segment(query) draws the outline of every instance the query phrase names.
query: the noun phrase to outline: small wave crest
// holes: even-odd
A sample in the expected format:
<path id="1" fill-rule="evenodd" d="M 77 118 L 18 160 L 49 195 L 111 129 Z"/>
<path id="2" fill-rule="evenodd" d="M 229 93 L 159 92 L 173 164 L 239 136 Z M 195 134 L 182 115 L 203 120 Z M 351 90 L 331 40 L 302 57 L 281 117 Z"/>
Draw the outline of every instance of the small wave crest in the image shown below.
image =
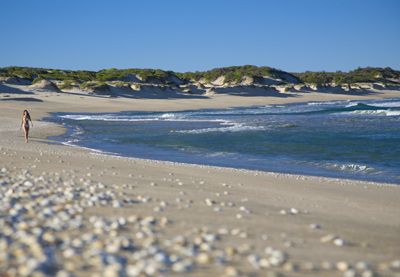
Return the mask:
<path id="1" fill-rule="evenodd" d="M 204 128 L 200 129 L 184 130 L 172 131 L 176 133 L 195 134 L 199 134 L 213 132 L 235 132 L 254 131 L 258 131 L 265 130 L 266 127 L 262 126 L 250 126 L 239 123 L 229 122 L 223 122 L 221 125 L 225 127 L 220 127 Z"/>
<path id="2" fill-rule="evenodd" d="M 172 113 L 164 113 L 166 114 L 162 114 L 160 117 L 160 118 L 165 119 L 176 118 L 176 115 Z"/>
<path id="3" fill-rule="evenodd" d="M 390 101 L 388 102 L 376 102 L 370 103 L 372 106 L 381 107 L 395 108 L 399 108 L 400 106 L 400 101 Z"/>
<path id="4" fill-rule="evenodd" d="M 345 108 L 349 108 L 356 107 L 361 103 L 351 103 L 347 105 L 346 104 Z"/>
<path id="5" fill-rule="evenodd" d="M 360 173 L 367 173 L 365 174 L 372 173 L 376 172 L 378 171 L 374 168 L 366 165 L 361 164 L 349 163 L 328 163 L 324 165 L 324 167 L 329 169 L 347 172 Z"/>
<path id="6" fill-rule="evenodd" d="M 353 107 L 361 109 L 377 109 L 381 108 L 386 109 L 395 108 L 399 108 L 400 106 L 400 101 L 396 101 L 394 102 L 376 102 L 368 103 L 352 102 L 344 107 L 347 108 L 351 108 Z"/>
<path id="7" fill-rule="evenodd" d="M 79 121 L 87 120 L 90 121 L 104 121 L 127 122 L 131 122 L 154 121 L 178 121 L 201 122 L 221 122 L 226 121 L 221 119 L 213 119 L 191 118 L 184 115 L 169 113 L 163 113 L 165 114 L 147 115 L 111 115 L 107 114 L 103 115 L 74 115 L 76 114 L 68 115 L 63 115 L 59 116 L 60 118 Z"/>
<path id="8" fill-rule="evenodd" d="M 348 115 L 371 116 L 396 116 L 400 115 L 400 111 L 398 108 L 390 106 L 389 104 L 387 105 L 383 103 L 379 106 L 370 104 L 358 103 L 352 103 L 346 106 L 347 107 L 332 110 L 334 113 L 339 114 Z"/>
<path id="9" fill-rule="evenodd" d="M 364 115 L 375 116 L 373 115 L 382 116 L 400 116 L 400 111 L 386 110 L 356 110 L 358 111 L 353 111 L 346 114 Z"/>
<path id="10" fill-rule="evenodd" d="M 99 121 L 142 121 L 151 120 L 151 118 L 140 118 L 127 116 L 105 115 L 78 115 L 72 114 L 74 115 L 63 115 L 59 116 L 60 118 L 73 120 L 80 121 L 86 120 Z"/>
<path id="11" fill-rule="evenodd" d="M 315 102 L 308 102 L 307 105 L 310 106 L 319 106 L 334 105 L 346 103 L 347 103 L 351 100 L 341 101 L 343 100 L 339 100 L 337 101 L 331 101 Z"/>

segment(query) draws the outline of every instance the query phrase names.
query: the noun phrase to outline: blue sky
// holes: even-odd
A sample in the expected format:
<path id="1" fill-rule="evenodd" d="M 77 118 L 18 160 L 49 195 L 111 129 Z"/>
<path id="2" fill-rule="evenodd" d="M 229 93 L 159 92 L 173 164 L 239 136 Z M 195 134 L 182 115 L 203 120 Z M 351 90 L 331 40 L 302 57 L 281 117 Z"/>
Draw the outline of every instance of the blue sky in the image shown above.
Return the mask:
<path id="1" fill-rule="evenodd" d="M 104 68 L 159 68 L 168 70 L 185 71 L 205 70 L 222 66 L 252 64 L 261 66 L 266 65 L 289 71 L 322 70 L 328 71 L 349 70 L 361 66 L 388 66 L 400 70 L 400 1 L 394 0 L 258 0 L 137 0 L 42 0 L 38 1 L 22 0 L 1 0 L 0 5 L 0 66 L 28 66 L 52 68 L 97 70 Z"/>

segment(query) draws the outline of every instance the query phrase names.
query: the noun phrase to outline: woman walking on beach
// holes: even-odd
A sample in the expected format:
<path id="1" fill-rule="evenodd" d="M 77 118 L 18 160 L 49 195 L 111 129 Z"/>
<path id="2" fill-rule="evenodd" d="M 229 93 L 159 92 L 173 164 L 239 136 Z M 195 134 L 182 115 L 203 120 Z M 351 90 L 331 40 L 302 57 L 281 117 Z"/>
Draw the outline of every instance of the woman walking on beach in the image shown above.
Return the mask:
<path id="1" fill-rule="evenodd" d="M 28 138 L 30 125 L 31 124 L 33 128 L 33 124 L 29 113 L 27 110 L 24 110 L 22 115 L 22 119 L 21 126 L 23 128 L 25 135 L 25 140 L 27 144 L 28 142 Z M 30 124 L 29 123 L 30 121 Z"/>

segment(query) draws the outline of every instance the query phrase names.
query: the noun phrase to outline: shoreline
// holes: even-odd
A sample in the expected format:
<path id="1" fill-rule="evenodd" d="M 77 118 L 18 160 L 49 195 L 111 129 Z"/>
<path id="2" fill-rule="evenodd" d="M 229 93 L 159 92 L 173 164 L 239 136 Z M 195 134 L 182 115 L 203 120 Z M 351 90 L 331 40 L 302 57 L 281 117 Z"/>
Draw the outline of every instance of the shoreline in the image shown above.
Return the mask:
<path id="1" fill-rule="evenodd" d="M 88 147 L 77 144 L 74 142 L 62 141 L 63 134 L 57 136 L 53 136 L 53 141 L 65 145 L 85 149 L 90 151 L 123 158 L 129 158 L 145 160 L 150 160 L 181 165 L 185 164 L 197 166 L 205 166 L 236 169 L 241 170 L 245 170 L 278 174 L 284 174 L 296 176 L 303 176 L 319 178 L 328 178 L 344 180 L 365 182 L 378 184 L 380 183 L 388 185 L 399 185 L 400 183 L 390 181 L 369 179 L 369 176 L 356 176 L 352 177 L 346 176 L 334 176 L 336 175 L 340 175 L 340 172 L 335 174 L 334 172 L 329 175 L 329 173 L 316 173 L 298 172 L 294 169 L 290 170 L 278 170 L 258 168 L 247 166 L 239 166 L 221 165 L 209 163 L 198 163 L 195 161 L 185 161 L 152 158 L 143 157 L 139 156 L 124 154 L 116 152 L 98 149 L 94 147 Z M 289 103 L 284 105 L 308 105 L 312 102 L 312 105 L 324 105 L 325 102 L 331 103 L 340 101 L 357 103 L 357 101 L 370 101 L 383 100 L 381 99 L 359 99 L 355 100 L 338 100 L 316 101 L 312 101 Z M 61 125 L 56 119 L 58 115 L 69 114 L 98 115 L 109 114 L 101 111 L 96 113 L 86 112 L 73 112 L 75 113 L 59 112 L 51 113 L 43 119 L 48 119 L 48 122 L 58 124 L 60 127 Z M 116 114 L 129 112 L 149 114 L 156 113 L 165 113 L 176 112 L 174 111 L 150 111 L 128 110 L 121 111 L 111 112 Z M 214 108 L 212 109 L 191 109 L 179 110 L 179 112 L 213 111 L 222 109 L 220 108 Z M 73 127 L 68 125 L 62 125 L 66 129 L 65 133 L 73 133 Z M 240 108 L 245 108 L 262 107 L 266 105 L 254 105 L 250 106 L 240 106 Z M 385 98 L 385 100 L 399 100 L 399 97 L 391 97 L 389 98 Z M 239 107 L 230 107 L 226 110 L 238 108 Z"/>
<path id="2" fill-rule="evenodd" d="M 44 143 L 53 143 L 58 144 L 61 146 L 73 147 L 98 154 L 103 154 L 110 157 L 114 157 L 144 161 L 151 161 L 175 165 L 185 165 L 203 167 L 217 168 L 222 169 L 243 171 L 256 172 L 260 173 L 292 176 L 294 178 L 304 177 L 330 180 L 354 182 L 365 183 L 377 185 L 399 186 L 399 184 L 387 182 L 374 181 L 327 176 L 300 174 L 294 173 L 278 172 L 263 170 L 231 167 L 227 166 L 205 165 L 193 163 L 177 162 L 165 160 L 149 159 L 137 157 L 133 157 L 118 155 L 118 153 L 108 153 L 97 149 L 70 144 L 65 144 L 59 141 L 48 139 L 51 137 L 60 137 L 68 131 L 68 127 L 50 121 L 46 121 L 43 119 L 55 117 L 53 115 L 59 112 L 47 111 L 39 117 L 38 121 L 52 125 L 52 124 L 56 125 L 57 132 L 44 136 Z M 337 96 L 344 96 L 342 95 L 335 95 L 334 97 L 328 99 L 296 101 L 297 99 L 284 99 L 286 100 L 293 100 L 295 101 L 278 101 L 272 105 L 287 105 L 306 104 L 314 102 L 317 103 L 321 103 L 333 101 L 348 101 L 379 100 L 388 100 L 400 98 L 400 92 L 395 91 L 396 94 L 383 95 L 383 97 L 381 92 L 377 97 L 372 97 L 369 95 L 348 95 L 353 99 L 337 99 Z M 242 108 L 269 105 L 264 103 L 259 105 L 237 105 L 229 106 L 223 105 L 210 108 L 203 108 L 189 109 L 181 108 L 168 110 L 162 109 L 153 110 L 143 109 L 128 110 L 122 109 L 113 109 L 109 112 L 113 113 L 128 112 L 132 111 L 137 112 L 164 112 L 189 111 L 210 110 L 227 109 Z M 98 110 L 86 112 L 78 110 L 70 113 L 94 113 L 99 114 L 108 112 Z M 275 97 L 263 97 L 263 100 L 267 100 Z M 60 113 L 67 113 L 66 110 Z M 172 100 L 163 100 L 167 102 Z M 61 93 L 65 95 L 69 93 Z"/>
<path id="3" fill-rule="evenodd" d="M 238 172 L 269 175 L 276 176 L 284 176 L 290 178 L 307 178 L 314 179 L 318 181 L 328 181 L 337 182 L 344 181 L 348 183 L 358 183 L 358 185 L 366 184 L 380 186 L 400 186 L 400 184 L 393 183 L 380 181 L 374 181 L 359 179 L 355 179 L 335 177 L 330 176 L 318 175 L 313 175 L 293 173 L 283 172 L 279 172 L 264 170 L 243 168 L 239 167 L 220 166 L 214 165 L 200 164 L 185 162 L 180 162 L 165 160 L 151 159 L 129 156 L 124 156 L 117 153 L 108 152 L 96 149 L 72 144 L 49 140 L 50 141 L 45 143 L 52 143 L 69 147 L 85 150 L 90 152 L 90 154 L 123 159 L 131 160 L 136 161 L 160 163 L 164 164 L 180 166 L 186 166 L 194 168 L 198 167 L 201 168 L 217 169 L 222 170 L 230 170 L 234 172 Z"/>
<path id="4" fill-rule="evenodd" d="M 269 171 L 264 171 L 262 170 L 241 168 L 229 167 L 190 163 L 177 162 L 164 160 L 151 159 L 147 159 L 135 157 L 120 156 L 116 154 L 109 154 L 105 153 L 100 150 L 93 149 L 74 145 L 69 146 L 85 149 L 91 151 L 93 155 L 103 155 L 109 157 L 152 163 L 158 163 L 167 164 L 173 166 L 186 166 L 190 168 L 216 169 L 220 170 L 231 171 L 237 173 L 242 173 L 269 176 L 275 177 L 294 178 L 294 179 L 303 178 L 304 180 L 309 179 L 315 181 L 324 181 L 334 183 L 350 184 L 355 185 L 362 185 L 366 184 L 368 185 L 383 186 L 398 187 L 400 184 L 392 183 L 382 182 L 363 180 L 358 179 L 338 178 L 326 176 L 311 175 L 290 173 Z"/>
<path id="5" fill-rule="evenodd" d="M 360 273 L 371 271 L 382 276 L 397 274 L 400 251 L 395 243 L 399 240 L 400 186 L 391 184 L 240 169 L 111 156 L 75 147 L 52 144 L 47 138 L 67 131 L 62 125 L 35 120 L 61 110 L 98 112 L 102 111 L 133 110 L 137 108 L 167 110 L 188 108 L 188 102 L 179 100 L 140 100 L 125 101 L 48 93 L 33 94 L 44 102 L 0 101 L 0 183 L 0 193 L 5 193 L 11 186 L 16 191 L 25 189 L 31 194 L 45 185 L 47 198 L 57 202 L 52 206 L 39 209 L 25 218 L 29 223 L 32 218 L 44 225 L 54 219 L 62 219 L 64 210 L 60 210 L 57 200 L 62 202 L 65 196 L 56 190 L 74 191 L 76 198 L 73 203 L 78 208 L 73 211 L 74 219 L 81 219 L 78 231 L 68 218 L 65 232 L 51 231 L 51 235 L 64 242 L 63 249 L 54 248 L 61 262 L 58 266 L 62 269 L 80 276 L 113 270 L 111 266 L 92 262 L 88 255 L 96 248 L 112 256 L 111 247 L 120 247 L 115 243 L 124 239 L 134 239 L 136 250 L 116 250 L 117 254 L 127 258 L 127 264 L 136 268 L 120 266 L 125 270 L 138 270 L 140 261 L 152 264 L 168 273 L 196 276 L 228 276 L 236 272 L 241 275 L 264 275 L 270 272 L 277 274 L 305 276 L 313 275 L 336 276 L 354 270 Z M 219 97 L 215 99 L 192 103 L 191 108 L 201 108 L 208 105 L 215 107 L 234 103 L 238 105 L 257 102 L 261 99 Z M 20 111 L 28 107 L 34 117 L 31 143 L 25 144 L 19 129 Z M 173 262 L 160 262 L 148 251 L 152 246 L 168 257 L 174 254 L 180 259 Z M 54 211 L 47 220 L 36 219 L 36 214 L 41 216 L 48 207 Z M 29 207 L 41 207 L 36 199 L 24 198 Z M 128 222 L 116 230 L 107 229 L 108 223 L 119 227 L 117 219 Z M 98 231 L 98 241 L 87 242 L 84 235 L 91 235 Z M 84 243 L 80 250 L 68 243 L 76 239 Z M 91 197 L 101 197 L 110 194 L 109 200 L 91 202 Z M 136 251 L 148 254 L 141 260 L 134 260 Z M 65 248 L 75 252 L 75 256 L 64 255 Z M 265 98 L 261 104 L 283 100 Z M 33 187 L 24 187 L 24 180 L 34 183 Z M 182 253 L 193 253 L 190 257 Z M 6 196 L 0 201 L 8 201 Z M 274 264 L 278 256 L 280 262 Z"/>

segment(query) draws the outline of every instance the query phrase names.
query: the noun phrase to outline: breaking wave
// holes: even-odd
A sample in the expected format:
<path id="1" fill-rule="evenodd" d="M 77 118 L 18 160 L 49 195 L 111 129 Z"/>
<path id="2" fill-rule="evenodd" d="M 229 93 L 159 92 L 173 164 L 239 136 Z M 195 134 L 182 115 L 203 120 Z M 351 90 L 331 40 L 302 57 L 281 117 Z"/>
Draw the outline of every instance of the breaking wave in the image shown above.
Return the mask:
<path id="1" fill-rule="evenodd" d="M 238 123 L 231 123 L 230 122 L 231 126 L 222 127 L 206 128 L 199 129 L 185 130 L 173 131 L 176 133 L 197 134 L 207 133 L 212 132 L 234 132 L 255 131 L 259 131 L 267 129 L 263 126 L 250 126 Z"/>
<path id="2" fill-rule="evenodd" d="M 378 171 L 374 168 L 363 164 L 349 163 L 327 163 L 323 166 L 326 168 L 335 170 L 348 172 L 365 173 L 373 173 Z"/>

